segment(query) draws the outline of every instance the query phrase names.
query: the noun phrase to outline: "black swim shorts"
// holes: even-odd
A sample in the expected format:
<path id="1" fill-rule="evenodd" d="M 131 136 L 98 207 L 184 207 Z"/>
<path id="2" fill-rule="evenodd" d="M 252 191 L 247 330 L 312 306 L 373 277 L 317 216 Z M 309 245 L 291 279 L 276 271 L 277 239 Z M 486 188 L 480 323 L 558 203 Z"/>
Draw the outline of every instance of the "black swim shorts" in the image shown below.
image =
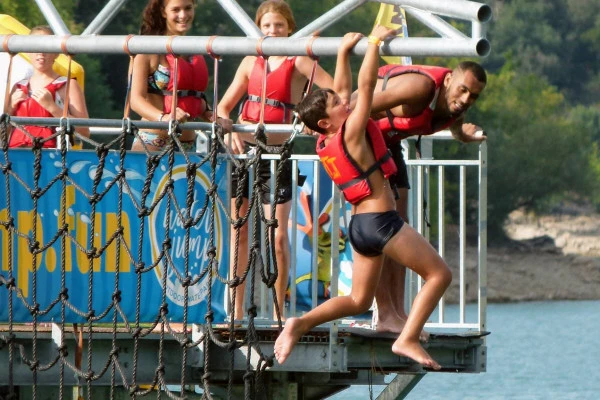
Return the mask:
<path id="1" fill-rule="evenodd" d="M 366 213 L 356 214 L 352 216 L 348 229 L 350 242 L 355 251 L 365 256 L 370 257 L 381 255 L 384 247 L 391 238 L 402 228 L 404 222 L 396 210 L 379 213 Z"/>

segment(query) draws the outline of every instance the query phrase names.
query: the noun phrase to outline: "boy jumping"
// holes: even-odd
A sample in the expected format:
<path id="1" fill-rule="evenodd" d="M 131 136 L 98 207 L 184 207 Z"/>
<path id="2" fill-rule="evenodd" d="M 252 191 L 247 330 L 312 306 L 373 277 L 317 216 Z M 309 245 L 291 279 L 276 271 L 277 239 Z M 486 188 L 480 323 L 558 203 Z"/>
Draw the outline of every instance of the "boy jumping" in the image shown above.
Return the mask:
<path id="1" fill-rule="evenodd" d="M 300 118 L 308 128 L 320 133 L 317 144 L 317 152 L 328 174 L 343 192 L 345 197 L 352 205 L 352 218 L 348 228 L 348 235 L 353 248 L 353 283 L 350 295 L 332 298 L 299 318 L 289 318 L 275 343 L 274 350 L 277 361 L 283 364 L 300 338 L 315 326 L 347 316 L 365 313 L 371 305 L 380 276 L 384 254 L 419 274 L 426 282 L 415 298 L 405 326 L 391 349 L 396 355 L 408 357 L 428 368 L 437 369 L 442 368 L 421 346 L 419 336 L 425 323 L 453 278 L 449 268 L 433 247 L 419 234 L 402 220 L 395 208 L 394 194 L 387 179 L 397 169 L 387 150 L 381 132 L 369 118 L 377 77 L 379 44 L 387 37 L 395 34 L 394 30 L 377 25 L 368 38 L 368 47 L 358 77 L 358 95 L 354 111 L 349 108 L 352 83 L 349 59 L 349 52 L 363 36 L 358 33 L 346 33 L 339 49 L 334 80 L 334 89 L 319 89 L 306 96 L 297 108 Z"/>

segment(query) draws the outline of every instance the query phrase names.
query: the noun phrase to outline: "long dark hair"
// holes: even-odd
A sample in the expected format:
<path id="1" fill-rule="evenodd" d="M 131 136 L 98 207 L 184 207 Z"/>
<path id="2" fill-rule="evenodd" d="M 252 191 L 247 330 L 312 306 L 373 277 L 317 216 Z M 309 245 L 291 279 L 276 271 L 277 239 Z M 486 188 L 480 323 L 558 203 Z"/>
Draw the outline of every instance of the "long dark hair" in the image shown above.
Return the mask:
<path id="1" fill-rule="evenodd" d="M 169 0 L 150 0 L 142 12 L 142 21 L 140 29 L 140 34 L 145 35 L 163 35 L 166 30 L 166 21 L 162 14 L 162 11 Z M 197 0 L 192 0 L 192 4 L 196 4 Z"/>

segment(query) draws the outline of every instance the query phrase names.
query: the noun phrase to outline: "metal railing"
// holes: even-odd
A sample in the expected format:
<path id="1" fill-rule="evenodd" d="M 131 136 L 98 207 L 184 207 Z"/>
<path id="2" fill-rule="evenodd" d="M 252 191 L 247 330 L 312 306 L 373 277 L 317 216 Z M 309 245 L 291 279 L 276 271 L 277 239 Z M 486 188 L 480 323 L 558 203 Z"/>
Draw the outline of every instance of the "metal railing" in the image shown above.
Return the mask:
<path id="1" fill-rule="evenodd" d="M 457 329 L 486 331 L 487 283 L 487 145 L 485 141 L 479 146 L 477 159 L 453 160 L 432 158 L 433 142 L 440 144 L 452 137 L 446 132 L 442 132 L 423 140 L 423 158 L 406 160 L 411 186 L 409 193 L 409 219 L 416 230 L 432 241 L 440 254 L 455 271 L 453 280 L 459 293 L 451 300 L 459 308 L 456 319 L 447 312 L 448 298 L 443 297 L 427 325 L 427 329 Z M 340 271 L 340 250 L 333 233 L 347 228 L 343 223 L 350 220 L 350 211 L 343 202 L 339 192 L 329 179 L 315 178 L 313 187 L 307 188 L 312 195 L 312 227 L 319 227 L 319 217 L 325 212 L 329 212 L 331 222 L 321 227 L 331 234 L 331 273 L 330 292 L 332 297 L 338 294 Z M 320 282 L 316 279 L 318 266 L 317 255 L 319 251 L 317 231 L 313 229 L 311 241 L 312 245 L 310 299 L 312 308 L 316 307 L 319 300 L 317 295 Z M 296 315 L 297 287 L 293 278 L 297 272 L 296 241 L 297 232 L 291 227 L 290 303 L 288 315 Z M 468 260 L 467 225 L 468 213 L 476 213 L 476 219 L 477 247 L 472 259 Z M 410 304 L 423 282 L 414 272 L 410 272 L 407 276 L 405 304 Z M 317 155 L 292 155 L 293 172 L 300 163 L 309 163 L 316 176 L 320 164 Z M 448 235 L 449 223 L 447 200 L 449 196 L 458 199 L 457 209 L 452 212 L 458 219 L 452 225 L 456 235 Z M 327 193 L 333 193 L 331 204 L 325 209 L 319 209 L 319 204 L 323 203 L 321 198 L 324 186 Z M 259 310 L 259 317 L 267 324 L 274 323 L 271 319 L 272 311 L 268 306 Z M 293 206 L 289 225 L 294 228 L 298 223 L 298 211 Z M 270 294 L 264 289 L 258 303 L 264 307 Z M 477 303 L 476 315 L 467 313 L 467 303 Z M 263 157 L 271 160 L 273 172 L 279 156 L 269 155 Z M 456 181 L 448 185 L 449 171 L 456 175 Z M 452 248 L 456 255 L 451 260 L 447 248 Z M 476 178 L 468 179 L 468 170 L 475 173 Z M 476 295 L 466 292 L 476 287 Z M 468 198 L 469 190 L 478 197 Z M 291 202 L 297 204 L 296 191 Z M 455 193 L 449 193 L 451 187 L 456 187 Z M 436 226 L 431 225 L 430 221 L 436 221 Z M 477 206 L 469 208 L 469 203 Z M 431 207 L 432 202 L 436 204 L 435 208 Z M 438 231 L 432 236 L 432 230 Z M 435 200 L 432 193 L 437 193 Z M 298 180 L 295 174 L 294 183 Z"/>

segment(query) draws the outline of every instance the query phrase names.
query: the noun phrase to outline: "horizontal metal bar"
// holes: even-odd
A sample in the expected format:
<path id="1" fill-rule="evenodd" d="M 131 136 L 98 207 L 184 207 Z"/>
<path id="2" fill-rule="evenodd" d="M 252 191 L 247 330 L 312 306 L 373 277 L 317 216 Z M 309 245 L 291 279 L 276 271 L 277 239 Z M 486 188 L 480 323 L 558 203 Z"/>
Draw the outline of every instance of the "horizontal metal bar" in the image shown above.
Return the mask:
<path id="1" fill-rule="evenodd" d="M 463 0 L 383 0 L 370 0 L 379 3 L 387 3 L 402 6 L 409 6 L 429 12 L 455 18 L 483 22 L 488 22 L 492 17 L 492 10 L 490 6 L 485 4 Z"/>
<path id="2" fill-rule="evenodd" d="M 80 126 L 101 128 L 121 128 L 128 122 L 121 119 L 68 118 L 64 120 L 61 118 L 20 117 L 10 116 L 10 122 L 21 125 L 58 126 L 67 123 L 74 126 Z M 167 129 L 169 125 L 168 121 L 163 122 L 139 120 L 130 120 L 131 124 L 141 129 Z M 293 125 L 289 124 L 268 124 L 264 126 L 266 133 L 285 133 L 289 134 L 293 130 Z M 200 130 L 212 130 L 212 123 L 206 122 L 187 122 L 179 125 L 181 129 Z M 256 131 L 257 124 L 234 124 L 233 129 L 238 132 L 252 133 Z M 110 129 L 105 132 L 97 132 L 108 134 L 119 134 L 121 133 Z"/>
<path id="3" fill-rule="evenodd" d="M 479 330 L 479 323 L 457 323 L 445 322 L 443 323 L 426 323 L 424 328 L 427 329 L 434 329 L 432 328 L 439 329 L 437 328 L 444 329 L 472 329 Z"/>
<path id="4" fill-rule="evenodd" d="M 61 36 L 49 35 L 42 42 L 37 37 L 26 35 L 14 35 L 7 39 L 7 48 L 9 52 L 35 52 L 62 53 L 62 42 L 65 41 L 67 51 L 72 54 L 126 54 L 124 47 L 127 37 L 119 35 L 89 36 L 71 36 L 66 38 Z M 398 56 L 485 56 L 489 53 L 490 45 L 486 38 L 460 40 L 439 38 L 393 38 L 380 47 L 380 55 Z M 219 36 L 213 40 L 212 49 L 215 54 L 224 55 L 257 55 L 257 44 L 259 39 L 243 37 L 231 37 Z M 267 56 L 284 55 L 290 56 L 307 55 L 307 44 L 310 38 L 299 39 L 270 37 L 263 41 L 261 47 L 263 54 Z M 167 48 L 168 36 L 151 36 L 135 35 L 128 41 L 128 49 L 133 54 L 168 54 Z M 173 52 L 177 54 L 207 54 L 208 36 L 177 36 L 172 41 Z M 338 37 L 319 37 L 312 44 L 312 51 L 315 56 L 335 56 L 343 39 Z M 365 54 L 368 44 L 367 38 L 362 38 L 353 49 L 352 54 L 360 56 Z M 0 35 L 0 42 L 4 41 L 6 35 Z"/>
<path id="5" fill-rule="evenodd" d="M 479 160 L 444 160 L 428 159 L 430 160 L 424 159 L 415 159 L 413 160 L 406 160 L 406 165 L 425 166 L 437 166 L 441 165 L 446 166 L 479 166 Z"/>

